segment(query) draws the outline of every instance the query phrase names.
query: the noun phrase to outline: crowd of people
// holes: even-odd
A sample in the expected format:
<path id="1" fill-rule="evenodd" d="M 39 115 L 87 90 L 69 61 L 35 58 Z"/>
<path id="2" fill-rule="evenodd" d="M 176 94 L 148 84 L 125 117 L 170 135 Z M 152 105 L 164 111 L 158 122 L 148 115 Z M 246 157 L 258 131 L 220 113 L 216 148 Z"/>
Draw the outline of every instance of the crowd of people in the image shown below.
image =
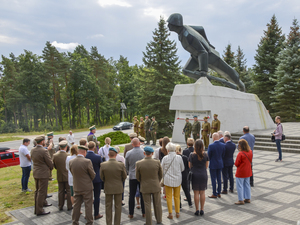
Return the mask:
<path id="1" fill-rule="evenodd" d="M 20 149 L 20 158 L 22 170 L 22 191 L 31 191 L 28 187 L 28 180 L 31 168 L 31 162 L 33 162 L 33 176 L 35 180 L 35 208 L 34 213 L 39 216 L 49 214 L 44 208 L 52 205 L 47 203 L 47 189 L 49 180 L 53 180 L 51 170 L 56 167 L 58 186 L 58 204 L 59 210 L 64 210 L 65 198 L 67 202 L 67 210 L 72 210 L 72 218 L 73 224 L 79 224 L 81 206 L 84 201 L 86 224 L 93 224 L 93 221 L 104 217 L 99 213 L 101 189 L 104 189 L 105 199 L 106 224 L 120 224 L 122 207 L 124 203 L 124 181 L 129 178 L 129 186 L 128 217 L 133 220 L 136 200 L 137 208 L 141 210 L 142 215 L 146 220 L 146 224 L 152 224 L 151 198 L 153 202 L 155 219 L 159 225 L 162 221 L 162 214 L 161 199 L 166 200 L 168 209 L 167 218 L 173 219 L 173 198 L 174 202 L 176 219 L 180 217 L 181 200 L 180 193 L 182 188 L 189 206 L 193 207 L 190 190 L 190 183 L 194 194 L 195 216 L 204 215 L 204 208 L 208 178 L 207 169 L 209 168 L 212 190 L 212 194 L 207 197 L 214 199 L 230 193 L 234 193 L 234 185 L 233 166 L 236 166 L 235 182 L 238 200 L 235 204 L 240 205 L 251 202 L 251 186 L 254 186 L 252 166 L 253 153 L 255 138 L 249 131 L 249 127 L 245 126 L 243 129 L 244 135 L 240 137 L 237 145 L 232 142 L 230 132 L 217 131 L 212 134 L 213 143 L 209 144 L 206 150 L 204 142 L 195 134 L 194 138 L 187 137 L 187 148 L 182 150 L 180 145 L 173 144 L 168 137 L 160 138 L 159 143 L 160 147 L 154 150 L 151 146 L 144 145 L 145 138 L 134 133 L 130 134 L 131 143 L 125 145 L 124 158 L 120 153 L 119 147 L 112 147 L 110 137 L 105 138 L 105 144 L 102 148 L 95 135 L 96 127 L 92 126 L 86 139 L 81 139 L 78 145 L 75 144 L 74 135 L 70 132 L 67 140 L 61 137 L 56 148 L 53 143 L 53 133 L 47 133 L 48 141 L 43 135 L 35 138 L 34 143 L 35 147 L 29 152 L 27 147 L 30 143 L 30 139 L 24 139 Z M 273 135 L 282 132 L 282 128 L 278 126 Z M 234 162 L 234 155 L 236 148 L 239 151 Z M 113 219 L 113 204 L 115 214 Z"/>

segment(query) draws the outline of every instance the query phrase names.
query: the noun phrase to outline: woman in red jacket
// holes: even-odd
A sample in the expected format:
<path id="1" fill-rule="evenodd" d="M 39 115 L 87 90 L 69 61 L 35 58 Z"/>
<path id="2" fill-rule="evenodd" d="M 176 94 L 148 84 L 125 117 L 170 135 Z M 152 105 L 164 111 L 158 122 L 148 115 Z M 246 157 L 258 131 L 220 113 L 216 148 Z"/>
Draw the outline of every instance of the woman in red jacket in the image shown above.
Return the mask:
<path id="1" fill-rule="evenodd" d="M 245 203 L 250 203 L 251 195 L 250 178 L 252 175 L 251 165 L 252 163 L 252 158 L 253 156 L 247 141 L 245 139 L 241 139 L 238 143 L 238 148 L 239 152 L 236 158 L 235 165 L 237 167 L 236 174 L 236 186 L 238 194 L 238 198 L 240 200 L 234 204 L 240 205 L 242 205 Z"/>

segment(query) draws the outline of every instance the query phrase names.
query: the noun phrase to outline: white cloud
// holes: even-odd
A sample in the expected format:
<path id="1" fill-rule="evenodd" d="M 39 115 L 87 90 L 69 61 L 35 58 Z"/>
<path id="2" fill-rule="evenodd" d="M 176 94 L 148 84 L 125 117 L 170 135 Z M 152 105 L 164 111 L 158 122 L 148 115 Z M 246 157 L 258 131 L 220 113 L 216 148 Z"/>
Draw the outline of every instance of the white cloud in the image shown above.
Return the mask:
<path id="1" fill-rule="evenodd" d="M 0 43 L 11 44 L 15 44 L 18 40 L 19 39 L 15 38 L 3 35 L 0 35 Z"/>
<path id="2" fill-rule="evenodd" d="M 152 7 L 144 9 L 144 15 L 149 16 L 155 17 L 157 19 L 161 18 L 159 17 L 162 16 L 166 19 L 167 18 L 165 14 L 164 13 L 163 14 L 164 10 L 160 8 L 153 8 Z"/>
<path id="3" fill-rule="evenodd" d="M 51 44 L 57 48 L 64 50 L 72 50 L 76 48 L 79 44 L 80 43 L 58 43 L 57 41 L 53 41 Z"/>
<path id="4" fill-rule="evenodd" d="M 98 3 L 101 7 L 105 8 L 103 7 L 112 6 L 128 7 L 132 7 L 133 6 L 125 1 L 121 0 L 98 0 Z"/>
<path id="5" fill-rule="evenodd" d="M 102 34 L 94 34 L 96 35 L 92 35 L 87 38 L 93 39 L 96 39 L 104 37 L 104 35 Z"/>

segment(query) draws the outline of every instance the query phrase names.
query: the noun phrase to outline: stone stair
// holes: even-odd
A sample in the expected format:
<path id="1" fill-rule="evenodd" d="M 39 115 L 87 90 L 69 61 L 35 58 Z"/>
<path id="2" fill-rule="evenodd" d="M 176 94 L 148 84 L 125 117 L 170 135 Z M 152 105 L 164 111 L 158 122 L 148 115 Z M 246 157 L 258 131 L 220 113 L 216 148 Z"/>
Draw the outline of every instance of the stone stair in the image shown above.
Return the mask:
<path id="1" fill-rule="evenodd" d="M 268 137 L 268 135 L 255 135 L 255 143 L 254 150 L 271 151 L 277 151 L 276 143 L 271 141 L 271 133 Z M 282 152 L 295 153 L 299 153 L 300 155 L 300 137 L 288 136 L 287 135 L 285 140 L 281 142 L 281 146 Z M 232 134 L 232 140 L 234 143 L 238 143 L 239 138 L 243 135 L 241 134 Z"/>

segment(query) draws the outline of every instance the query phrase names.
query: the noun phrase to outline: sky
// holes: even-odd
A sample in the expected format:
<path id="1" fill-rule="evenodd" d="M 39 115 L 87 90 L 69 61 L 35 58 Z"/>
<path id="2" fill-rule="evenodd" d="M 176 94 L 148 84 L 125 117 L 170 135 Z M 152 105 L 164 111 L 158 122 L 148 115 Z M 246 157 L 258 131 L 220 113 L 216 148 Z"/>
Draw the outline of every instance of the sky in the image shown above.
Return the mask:
<path id="1" fill-rule="evenodd" d="M 288 34 L 294 18 L 300 20 L 300 5 L 299 0 L 212 0 L 206 1 L 200 0 L 196 1 L 184 0 L 167 0 L 161 1 L 153 0 L 44 0 L 1 0 L 0 9 L 0 55 L 8 57 L 11 52 L 17 56 L 27 50 L 36 54 L 41 55 L 47 41 L 53 44 L 60 52 L 67 51 L 73 51 L 76 46 L 82 44 L 88 51 L 93 46 L 97 47 L 100 54 L 107 58 L 113 57 L 116 61 L 122 55 L 129 60 L 130 65 L 142 65 L 143 52 L 146 48 L 146 44 L 152 40 L 152 33 L 158 26 L 159 17 L 163 16 L 165 20 L 173 13 L 180 13 L 183 17 L 183 23 L 187 25 L 196 25 L 204 27 L 207 37 L 211 44 L 215 46 L 217 51 L 222 55 L 226 46 L 230 43 L 234 52 L 239 45 L 246 56 L 248 68 L 252 66 L 255 62 L 254 58 L 256 50 L 267 24 L 274 13 L 284 34 Z M 178 55 L 181 61 L 181 67 L 185 64 L 189 57 L 189 53 L 182 48 L 176 33 L 172 32 L 169 38 L 177 43 Z"/>

